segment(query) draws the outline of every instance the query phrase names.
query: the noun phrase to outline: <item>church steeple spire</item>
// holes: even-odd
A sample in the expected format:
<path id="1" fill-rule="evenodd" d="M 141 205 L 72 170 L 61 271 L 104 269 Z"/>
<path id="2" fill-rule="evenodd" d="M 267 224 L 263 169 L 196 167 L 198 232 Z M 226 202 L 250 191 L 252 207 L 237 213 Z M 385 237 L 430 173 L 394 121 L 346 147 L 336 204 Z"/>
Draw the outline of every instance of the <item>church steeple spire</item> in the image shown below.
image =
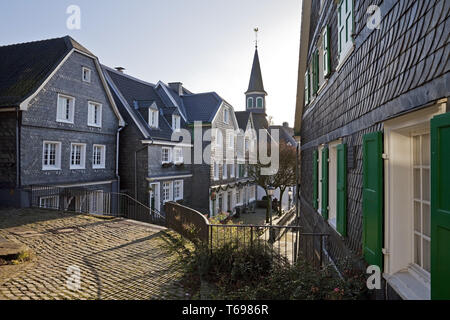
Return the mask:
<path id="1" fill-rule="evenodd" d="M 264 88 L 259 58 L 258 51 L 258 37 L 257 39 L 259 28 L 254 29 L 256 36 L 255 51 L 251 73 L 250 78 L 248 89 L 245 93 L 246 97 L 246 110 L 249 111 L 259 113 L 265 113 L 266 109 L 265 102 L 265 97 L 267 93 Z"/>

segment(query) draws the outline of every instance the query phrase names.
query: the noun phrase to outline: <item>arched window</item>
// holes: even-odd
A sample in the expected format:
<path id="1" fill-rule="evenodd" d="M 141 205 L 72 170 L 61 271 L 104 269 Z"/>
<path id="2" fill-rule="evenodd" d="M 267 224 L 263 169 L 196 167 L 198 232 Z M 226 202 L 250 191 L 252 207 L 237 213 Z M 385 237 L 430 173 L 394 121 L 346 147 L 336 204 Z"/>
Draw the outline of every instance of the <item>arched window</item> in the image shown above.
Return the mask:
<path id="1" fill-rule="evenodd" d="M 247 108 L 251 108 L 255 107 L 253 105 L 253 98 L 251 97 L 249 97 L 247 101 Z"/>
<path id="2" fill-rule="evenodd" d="M 259 97 L 256 99 L 256 106 L 257 108 L 261 108 L 265 107 L 263 105 L 263 98 Z"/>

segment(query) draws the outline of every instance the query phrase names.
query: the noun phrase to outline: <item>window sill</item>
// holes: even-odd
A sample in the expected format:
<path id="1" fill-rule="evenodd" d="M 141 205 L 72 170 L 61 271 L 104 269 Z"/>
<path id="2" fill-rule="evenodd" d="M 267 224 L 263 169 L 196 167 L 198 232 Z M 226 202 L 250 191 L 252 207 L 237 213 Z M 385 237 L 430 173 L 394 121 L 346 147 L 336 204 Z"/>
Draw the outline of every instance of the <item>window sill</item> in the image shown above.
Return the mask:
<path id="1" fill-rule="evenodd" d="M 99 170 L 106 169 L 106 167 L 104 166 L 97 166 L 99 167 L 94 166 L 93 169 Z"/>
<path id="2" fill-rule="evenodd" d="M 59 167 L 43 167 L 42 170 L 45 171 L 59 171 L 62 169 Z"/>
<path id="3" fill-rule="evenodd" d="M 393 275 L 384 275 L 387 282 L 396 292 L 402 299 L 407 300 L 430 300 L 431 298 L 430 282 L 422 277 L 413 270 L 408 269 L 398 272 Z"/>
<path id="4" fill-rule="evenodd" d="M 74 124 L 74 122 L 72 121 L 61 120 L 57 119 L 56 121 L 60 123 L 70 124 Z"/>
<path id="5" fill-rule="evenodd" d="M 101 125 L 91 124 L 88 123 L 89 128 L 90 127 L 101 128 L 102 126 Z"/>
<path id="6" fill-rule="evenodd" d="M 70 170 L 84 170 L 87 168 L 83 167 L 70 167 Z"/>

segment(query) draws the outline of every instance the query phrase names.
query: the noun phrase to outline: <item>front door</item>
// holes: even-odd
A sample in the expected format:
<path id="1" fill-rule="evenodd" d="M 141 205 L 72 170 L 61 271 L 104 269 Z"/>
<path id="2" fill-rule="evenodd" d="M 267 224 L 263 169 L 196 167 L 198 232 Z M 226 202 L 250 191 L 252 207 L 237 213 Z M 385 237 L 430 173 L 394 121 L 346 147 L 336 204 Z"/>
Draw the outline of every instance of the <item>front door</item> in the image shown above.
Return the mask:
<path id="1" fill-rule="evenodd" d="M 152 211 L 160 212 L 160 198 L 159 193 L 160 195 L 159 188 L 159 183 L 152 183 L 154 184 L 150 184 L 151 189 L 150 194 L 150 207 Z"/>

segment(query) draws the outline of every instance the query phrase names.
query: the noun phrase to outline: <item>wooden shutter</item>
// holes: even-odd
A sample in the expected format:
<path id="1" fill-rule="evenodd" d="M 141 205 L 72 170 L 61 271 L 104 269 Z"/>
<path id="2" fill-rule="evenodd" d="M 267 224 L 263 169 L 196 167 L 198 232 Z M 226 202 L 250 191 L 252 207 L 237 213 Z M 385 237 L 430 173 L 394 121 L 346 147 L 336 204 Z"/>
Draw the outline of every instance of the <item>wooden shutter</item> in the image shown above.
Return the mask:
<path id="1" fill-rule="evenodd" d="M 347 230 L 346 226 L 347 222 L 347 144 L 341 144 L 337 146 L 337 202 L 336 206 L 337 220 L 337 230 L 342 236 L 346 236 L 346 232 Z"/>
<path id="2" fill-rule="evenodd" d="M 329 179 L 328 175 L 329 171 L 329 151 L 328 147 L 325 147 L 322 151 L 322 194 L 321 213 L 325 220 L 328 220 L 328 196 L 329 182 L 328 184 Z"/>
<path id="3" fill-rule="evenodd" d="M 383 144 L 381 131 L 364 135 L 363 140 L 363 251 L 364 257 L 369 265 L 376 265 L 383 269 L 383 257 L 382 253 L 383 235 L 383 163 L 382 156 Z"/>
<path id="4" fill-rule="evenodd" d="M 450 196 L 450 112 L 443 115 L 437 116 L 431 120 L 431 299 L 450 299 Z"/>
<path id="5" fill-rule="evenodd" d="M 313 205 L 314 209 L 318 210 L 318 151 L 314 149 L 313 156 L 313 201 Z"/>

